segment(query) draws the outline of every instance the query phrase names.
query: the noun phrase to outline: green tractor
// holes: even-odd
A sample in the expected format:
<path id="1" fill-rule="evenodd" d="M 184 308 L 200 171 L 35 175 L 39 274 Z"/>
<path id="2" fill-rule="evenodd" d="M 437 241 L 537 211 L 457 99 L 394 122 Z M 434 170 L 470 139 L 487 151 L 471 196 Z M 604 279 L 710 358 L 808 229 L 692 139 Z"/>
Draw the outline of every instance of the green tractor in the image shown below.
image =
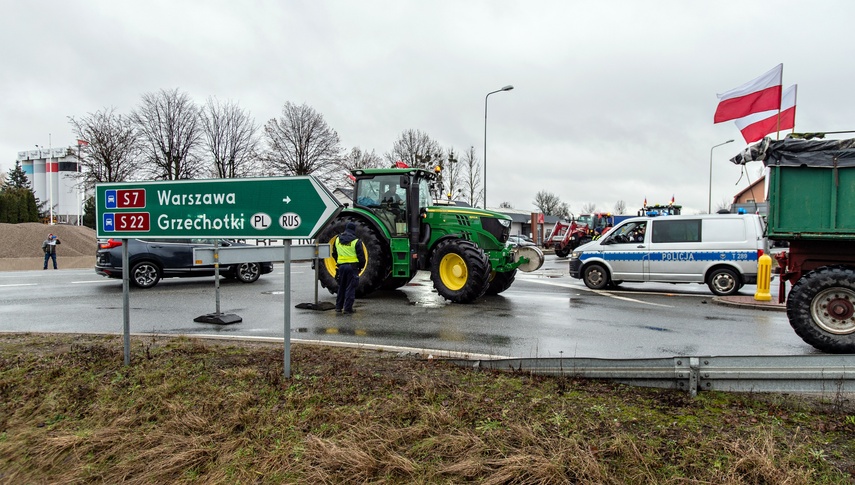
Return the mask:
<path id="1" fill-rule="evenodd" d="M 361 268 L 356 294 L 361 297 L 382 289 L 395 289 L 406 285 L 420 269 L 430 271 L 434 287 L 441 296 L 455 303 L 470 303 L 485 294 L 499 294 L 511 286 L 517 270 L 534 271 L 543 264 L 543 254 L 536 246 L 512 247 L 507 244 L 512 219 L 506 215 L 476 208 L 433 204 L 432 190 L 437 183 L 436 173 L 416 168 L 353 170 L 355 181 L 353 207 L 347 207 L 318 234 L 318 243 L 333 244 L 348 222 L 355 222 L 357 236 L 364 244 L 366 264 Z M 326 258 L 319 267 L 320 284 L 332 293 L 338 292 L 334 258 Z"/>

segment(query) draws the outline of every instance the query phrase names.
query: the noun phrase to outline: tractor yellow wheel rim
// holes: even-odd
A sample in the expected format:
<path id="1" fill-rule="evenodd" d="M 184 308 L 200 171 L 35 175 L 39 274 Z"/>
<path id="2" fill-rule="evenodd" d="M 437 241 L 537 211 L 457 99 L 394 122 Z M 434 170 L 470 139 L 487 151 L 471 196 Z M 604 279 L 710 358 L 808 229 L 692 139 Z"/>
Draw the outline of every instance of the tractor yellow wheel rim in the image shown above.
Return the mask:
<path id="1" fill-rule="evenodd" d="M 337 271 L 337 266 L 335 258 L 329 257 L 324 259 L 324 264 L 328 273 L 335 279 Z M 330 255 L 335 247 L 335 243 L 337 240 L 337 236 L 333 236 L 329 241 L 330 249 Z"/>
<path id="2" fill-rule="evenodd" d="M 439 274 L 443 283 L 449 290 L 456 291 L 464 287 L 468 279 L 468 268 L 463 258 L 456 254 L 447 254 L 441 259 L 439 267 Z"/>

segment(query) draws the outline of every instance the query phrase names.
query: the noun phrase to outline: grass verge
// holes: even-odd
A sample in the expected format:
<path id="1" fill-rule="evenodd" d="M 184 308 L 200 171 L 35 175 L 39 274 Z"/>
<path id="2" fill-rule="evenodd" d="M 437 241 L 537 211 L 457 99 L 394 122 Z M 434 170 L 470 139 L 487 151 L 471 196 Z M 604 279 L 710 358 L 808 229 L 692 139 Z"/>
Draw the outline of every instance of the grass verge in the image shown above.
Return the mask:
<path id="1" fill-rule="evenodd" d="M 798 396 L 703 393 L 693 400 L 685 393 L 631 387 L 604 382 L 495 373 L 458 368 L 442 362 L 373 351 L 292 345 L 292 379 L 283 379 L 282 345 L 209 341 L 180 338 L 137 338 L 132 341 L 132 365 L 124 368 L 121 337 L 105 336 L 3 334 L 0 338 L 0 483 L 461 483 L 615 483 L 675 483 L 774 484 L 853 483 L 855 418 L 851 405 L 843 398 L 825 401 Z"/>

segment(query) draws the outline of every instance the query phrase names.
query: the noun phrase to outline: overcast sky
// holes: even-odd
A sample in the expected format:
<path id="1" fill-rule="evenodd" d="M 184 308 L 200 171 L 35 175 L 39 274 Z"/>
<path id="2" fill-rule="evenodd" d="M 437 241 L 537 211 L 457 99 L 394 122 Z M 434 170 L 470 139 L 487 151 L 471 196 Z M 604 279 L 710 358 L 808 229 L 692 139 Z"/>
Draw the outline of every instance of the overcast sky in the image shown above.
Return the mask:
<path id="1" fill-rule="evenodd" d="M 515 89 L 490 95 L 487 122 L 487 190 L 489 207 L 505 201 L 518 209 L 531 210 L 538 190 L 553 192 L 578 213 L 584 204 L 595 203 L 600 210 L 611 210 L 618 199 L 633 213 L 643 202 L 666 203 L 674 196 L 688 214 L 707 210 L 711 147 L 732 138 L 736 141 L 713 150 L 712 209 L 749 184 L 728 159 L 747 146 L 732 122 L 712 124 L 718 93 L 733 89 L 783 62 L 783 85 L 799 84 L 795 131 L 855 130 L 855 98 L 852 94 L 855 1 L 714 1 L 314 1 L 40 1 L 0 0 L 0 108 L 0 169 L 5 174 L 13 166 L 18 152 L 38 145 L 67 146 L 76 144 L 68 119 L 111 107 L 127 115 L 146 93 L 179 87 L 201 104 L 208 96 L 239 102 L 261 125 L 279 115 L 284 102 L 311 105 L 340 136 L 343 147 L 387 153 L 404 129 L 422 130 L 444 147 L 462 152 L 472 145 L 483 162 L 486 94 L 511 83 Z M 756 164 L 747 171 L 753 181 L 760 171 Z"/>

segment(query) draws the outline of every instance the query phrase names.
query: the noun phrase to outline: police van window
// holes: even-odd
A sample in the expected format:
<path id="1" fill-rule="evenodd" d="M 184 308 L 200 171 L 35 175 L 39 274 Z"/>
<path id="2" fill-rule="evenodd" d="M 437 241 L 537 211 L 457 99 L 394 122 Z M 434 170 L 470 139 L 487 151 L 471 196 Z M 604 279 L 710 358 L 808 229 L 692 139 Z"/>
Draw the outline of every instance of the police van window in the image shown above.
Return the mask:
<path id="1" fill-rule="evenodd" d="M 703 229 L 705 242 L 722 242 L 747 241 L 746 226 L 745 219 L 741 217 L 730 217 L 718 219 L 708 219 L 704 221 Z"/>
<path id="2" fill-rule="evenodd" d="M 652 235 L 652 243 L 670 243 L 697 242 L 701 242 L 701 219 L 678 220 L 670 219 L 659 219 L 651 222 L 653 226 Z"/>

